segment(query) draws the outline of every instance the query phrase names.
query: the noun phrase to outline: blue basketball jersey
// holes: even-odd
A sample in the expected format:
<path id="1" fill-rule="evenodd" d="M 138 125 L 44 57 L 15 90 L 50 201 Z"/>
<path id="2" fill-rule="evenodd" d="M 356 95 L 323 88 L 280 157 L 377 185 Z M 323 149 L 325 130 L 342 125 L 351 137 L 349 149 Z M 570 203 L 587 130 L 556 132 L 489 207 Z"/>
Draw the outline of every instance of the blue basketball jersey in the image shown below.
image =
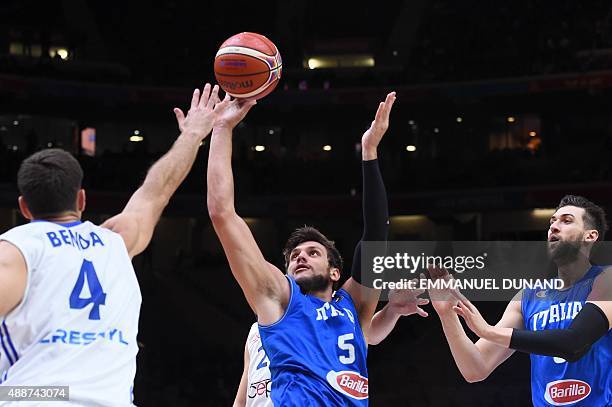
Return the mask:
<path id="1" fill-rule="evenodd" d="M 290 301 L 283 316 L 278 322 L 267 326 L 259 326 L 260 334 L 265 351 L 269 359 L 272 379 L 272 400 L 276 406 L 368 406 L 368 383 L 366 362 L 367 348 L 353 301 L 349 294 L 343 289 L 338 290 L 330 303 L 313 296 L 302 294 L 298 285 L 292 277 L 287 276 L 291 289 Z"/>
<path id="2" fill-rule="evenodd" d="M 531 354 L 531 367 L 532 399 L 534 406 L 559 406 L 563 405 L 600 407 L 612 405 L 612 329 L 604 337 L 600 338 L 580 360 L 570 363 L 561 358 Z M 585 276 L 567 290 L 544 290 L 524 289 L 522 300 L 522 312 L 526 329 L 534 331 L 549 329 L 566 329 L 584 305 L 591 291 L 594 280 L 605 269 L 600 266 L 592 266 Z"/>

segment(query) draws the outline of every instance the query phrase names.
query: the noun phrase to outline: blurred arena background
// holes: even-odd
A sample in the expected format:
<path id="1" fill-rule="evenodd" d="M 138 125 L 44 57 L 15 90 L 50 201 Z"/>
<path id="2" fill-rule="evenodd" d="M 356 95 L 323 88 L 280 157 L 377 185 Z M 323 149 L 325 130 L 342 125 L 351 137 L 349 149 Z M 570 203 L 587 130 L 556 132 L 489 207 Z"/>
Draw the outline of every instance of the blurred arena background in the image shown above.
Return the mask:
<path id="1" fill-rule="evenodd" d="M 280 250 L 289 232 L 296 226 L 312 223 L 336 241 L 349 264 L 361 230 L 359 138 L 370 122 L 377 102 L 391 89 L 399 94 L 379 157 L 390 198 L 391 240 L 544 240 L 551 210 L 565 193 L 582 194 L 612 210 L 612 4 L 604 0 L 488 2 L 439 0 L 325 1 L 212 2 L 167 0 L 112 3 L 87 0 L 4 0 L 0 10 L 0 231 L 24 222 L 16 209 L 16 172 L 21 159 L 42 148 L 60 147 L 76 153 L 85 171 L 88 200 L 87 220 L 100 221 L 120 210 L 152 164 L 178 136 L 172 106 L 187 107 L 192 89 L 214 79 L 212 61 L 221 41 L 240 31 L 259 32 L 276 42 L 284 59 L 284 74 L 277 89 L 257 105 L 237 131 L 234 158 L 238 210 L 248 221 L 267 257 L 282 265 Z M 244 341 L 254 318 L 228 268 L 205 209 L 205 172 L 208 149 L 204 144 L 194 169 L 172 200 L 147 251 L 134 260 L 144 297 L 140 326 L 140 350 L 135 388 L 136 403 L 144 406 L 231 405 L 241 375 Z M 428 319 L 405 317 L 386 341 L 369 349 L 372 406 L 529 406 L 529 357 L 518 353 L 481 384 L 465 384 L 454 363 L 434 311 Z M 501 302 L 480 305 L 489 322 L 497 320 L 506 306 Z"/>

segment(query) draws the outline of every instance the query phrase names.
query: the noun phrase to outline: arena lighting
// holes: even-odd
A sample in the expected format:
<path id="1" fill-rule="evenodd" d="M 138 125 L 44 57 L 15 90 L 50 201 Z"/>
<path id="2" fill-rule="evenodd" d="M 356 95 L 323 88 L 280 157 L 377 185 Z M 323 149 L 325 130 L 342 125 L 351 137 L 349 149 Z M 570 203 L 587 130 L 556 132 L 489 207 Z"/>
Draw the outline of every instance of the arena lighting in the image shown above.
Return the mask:
<path id="1" fill-rule="evenodd" d="M 269 135 L 273 135 L 275 133 L 273 129 L 270 129 L 268 132 Z"/>
<path id="2" fill-rule="evenodd" d="M 137 136 L 140 135 L 140 131 L 139 130 L 135 130 L 134 129 L 133 134 Z"/>
<path id="3" fill-rule="evenodd" d="M 69 55 L 69 51 L 65 48 L 61 47 L 51 47 L 49 50 L 49 54 L 53 59 L 56 55 L 58 56 L 63 60 L 64 60 L 68 59 Z"/>
<path id="4" fill-rule="evenodd" d="M 414 125 L 415 124 L 414 120 L 409 120 L 408 123 L 410 125 Z"/>
<path id="5" fill-rule="evenodd" d="M 256 145 L 254 149 L 255 149 L 255 151 L 259 152 L 263 152 L 265 150 L 265 146 L 263 145 Z"/>
<path id="6" fill-rule="evenodd" d="M 369 67 L 375 67 L 375 60 L 372 55 L 362 54 L 341 54 L 339 55 L 328 55 L 314 56 L 307 59 L 305 64 L 309 69 L 330 68 L 346 68 Z"/>
<path id="7" fill-rule="evenodd" d="M 532 210 L 532 216 L 540 218 L 544 218 L 548 219 L 549 218 L 555 213 L 555 209 L 551 208 L 537 208 Z"/>
<path id="8" fill-rule="evenodd" d="M 511 116 L 507 117 L 507 122 L 510 123 L 514 123 L 516 121 L 515 117 Z"/>
<path id="9" fill-rule="evenodd" d="M 18 124 L 19 126 L 19 121 L 18 120 L 14 120 L 13 123 L 13 125 L 17 126 Z"/>
<path id="10" fill-rule="evenodd" d="M 460 116 L 459 115 L 456 119 L 457 124 L 458 123 L 461 123 L 463 120 L 464 119 Z"/>
<path id="11" fill-rule="evenodd" d="M 323 148 L 324 151 L 331 151 L 332 149 L 331 145 L 324 145 Z"/>
<path id="12" fill-rule="evenodd" d="M 135 135 L 129 138 L 130 142 L 140 142 L 144 140 L 144 137 Z"/>
<path id="13" fill-rule="evenodd" d="M 407 144 L 406 149 L 408 152 L 412 152 L 416 151 L 416 146 L 412 145 L 408 145 Z"/>
<path id="14" fill-rule="evenodd" d="M 439 128 L 435 128 L 433 129 L 434 133 L 439 133 Z"/>
<path id="15" fill-rule="evenodd" d="M 536 137 L 537 135 L 538 134 L 534 131 L 531 131 L 528 133 L 530 137 Z"/>
<path id="16" fill-rule="evenodd" d="M 428 217 L 421 215 L 400 215 L 396 216 L 391 216 L 389 220 L 391 224 L 403 224 L 415 222 L 419 222 L 426 221 Z"/>

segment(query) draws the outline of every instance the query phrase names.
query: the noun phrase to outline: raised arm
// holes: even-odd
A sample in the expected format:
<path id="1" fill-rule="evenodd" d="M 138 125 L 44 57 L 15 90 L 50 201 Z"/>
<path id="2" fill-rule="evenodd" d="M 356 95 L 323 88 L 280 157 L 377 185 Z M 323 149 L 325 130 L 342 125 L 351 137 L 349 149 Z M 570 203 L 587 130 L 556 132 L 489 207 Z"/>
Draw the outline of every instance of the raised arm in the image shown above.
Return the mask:
<path id="1" fill-rule="evenodd" d="M 290 293 L 289 282 L 280 270 L 267 262 L 264 258 L 250 230 L 242 218 L 236 213 L 234 205 L 234 187 L 231 163 L 232 149 L 232 130 L 245 116 L 255 102 L 236 99 L 232 101 L 227 96 L 221 103 L 224 109 L 214 128 L 210 147 L 207 177 L 207 207 L 215 230 L 221 242 L 233 274 L 242 289 L 249 304 L 258 317 L 258 323 L 265 325 L 278 321 L 282 316 L 289 301 Z"/>
<path id="2" fill-rule="evenodd" d="M 194 91 L 190 108 L 186 117 L 178 107 L 174 110 L 181 133 L 169 151 L 151 167 L 141 187 L 134 193 L 121 213 L 109 219 L 102 225 L 118 233 L 124 238 L 130 258 L 142 252 L 148 245 L 152 237 L 154 229 L 164 209 L 167 205 L 171 197 L 190 171 L 202 142 L 209 134 L 213 126 L 215 118 L 215 106 L 218 101 L 218 85 L 211 88 L 211 84 L 206 84 L 200 96 L 199 88 Z"/>
<path id="3" fill-rule="evenodd" d="M 388 128 L 391 109 L 396 98 L 395 92 L 391 92 L 386 97 L 385 101 L 380 103 L 373 122 L 369 128 L 362 137 L 363 205 L 364 228 L 362 237 L 355 249 L 351 276 L 342 287 L 352 296 L 356 308 L 364 335 L 368 337 L 370 326 L 381 291 L 361 285 L 361 245 L 363 241 L 386 241 L 388 228 L 388 208 L 386 192 L 378 164 L 377 148 Z"/>
<path id="4" fill-rule="evenodd" d="M 448 290 L 429 290 L 432 303 L 440 319 L 444 333 L 457 366 L 466 381 L 471 383 L 484 380 L 503 362 L 512 354 L 514 350 L 502 347 L 492 342 L 481 339 L 474 343 L 466 334 L 453 308 L 457 303 L 456 297 Z M 519 328 L 523 326 L 523 320 L 521 306 L 521 293 L 518 293 L 508 305 L 502 317 L 496 326 L 510 328 Z M 429 270 L 433 278 L 450 278 L 445 270 Z"/>

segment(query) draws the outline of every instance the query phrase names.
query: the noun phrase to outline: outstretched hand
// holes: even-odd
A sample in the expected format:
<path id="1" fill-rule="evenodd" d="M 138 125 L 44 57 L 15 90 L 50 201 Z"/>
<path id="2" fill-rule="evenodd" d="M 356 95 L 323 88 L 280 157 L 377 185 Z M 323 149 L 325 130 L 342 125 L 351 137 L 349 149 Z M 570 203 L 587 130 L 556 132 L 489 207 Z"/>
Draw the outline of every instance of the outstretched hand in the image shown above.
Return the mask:
<path id="1" fill-rule="evenodd" d="M 492 326 L 487 323 L 478 310 L 465 296 L 457 292 L 458 303 L 452 308 L 456 313 L 463 318 L 470 329 L 481 338 L 487 339 L 491 330 Z"/>
<path id="2" fill-rule="evenodd" d="M 200 141 L 205 139 L 211 131 L 215 122 L 216 110 L 215 106 L 220 102 L 218 94 L 219 90 L 218 84 L 211 88 L 211 85 L 207 83 L 201 92 L 198 88 L 194 90 L 190 108 L 186 116 L 180 108 L 174 108 L 176 119 L 181 133 L 187 133 L 196 136 Z"/>
<path id="3" fill-rule="evenodd" d="M 426 291 L 422 289 L 395 289 L 389 291 L 389 306 L 391 311 L 398 315 L 406 316 L 408 315 L 417 314 L 423 317 L 427 317 L 429 314 L 420 307 L 428 304 L 430 300 L 418 297 Z M 418 280 L 416 279 L 411 280 L 415 285 Z"/>
<path id="4" fill-rule="evenodd" d="M 222 128 L 232 130 L 241 122 L 252 107 L 258 103 L 253 99 L 244 99 L 234 98 L 233 101 L 227 93 L 224 99 L 217 105 L 216 110 L 217 114 L 214 126 L 216 128 Z"/>
<path id="5" fill-rule="evenodd" d="M 363 160 L 371 160 L 377 158 L 377 148 L 382 138 L 386 132 L 389 126 L 389 119 L 391 110 L 396 98 L 396 92 L 390 92 L 386 97 L 385 101 L 380 103 L 377 110 L 374 121 L 372 121 L 370 128 L 362 135 L 362 154 Z"/>

